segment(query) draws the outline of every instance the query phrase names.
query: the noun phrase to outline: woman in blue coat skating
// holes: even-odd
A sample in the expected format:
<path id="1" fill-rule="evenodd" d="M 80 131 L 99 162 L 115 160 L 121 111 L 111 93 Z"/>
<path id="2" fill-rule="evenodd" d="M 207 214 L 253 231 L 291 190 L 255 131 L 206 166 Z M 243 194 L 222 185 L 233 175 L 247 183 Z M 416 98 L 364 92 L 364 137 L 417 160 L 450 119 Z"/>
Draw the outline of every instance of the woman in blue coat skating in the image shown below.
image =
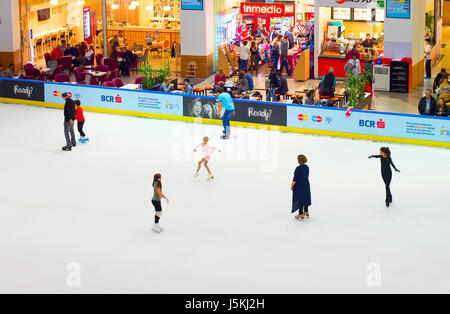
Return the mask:
<path id="1" fill-rule="evenodd" d="M 299 155 L 298 160 L 299 166 L 296 168 L 293 181 L 291 187 L 292 192 L 293 190 L 293 199 L 292 214 L 299 210 L 299 214 L 294 218 L 303 220 L 305 217 L 309 217 L 309 206 L 311 206 L 311 192 L 309 178 L 309 168 L 306 164 L 308 159 L 303 155 Z"/>

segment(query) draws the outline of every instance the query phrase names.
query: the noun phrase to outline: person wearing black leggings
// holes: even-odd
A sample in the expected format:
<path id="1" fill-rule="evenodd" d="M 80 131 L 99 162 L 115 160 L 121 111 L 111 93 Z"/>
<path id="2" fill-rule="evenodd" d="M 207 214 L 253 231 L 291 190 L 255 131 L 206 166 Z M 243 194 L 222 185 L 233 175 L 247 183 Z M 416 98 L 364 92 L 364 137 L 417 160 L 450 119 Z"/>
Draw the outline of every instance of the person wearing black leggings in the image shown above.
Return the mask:
<path id="1" fill-rule="evenodd" d="M 152 186 L 153 186 L 153 192 L 152 205 L 154 206 L 155 212 L 155 223 L 152 229 L 155 233 L 160 233 L 164 230 L 163 229 L 159 224 L 160 220 L 162 216 L 162 211 L 161 200 L 162 198 L 166 200 L 168 204 L 170 202 L 169 201 L 167 197 L 162 193 L 162 189 L 161 174 L 155 174 Z"/>
<path id="2" fill-rule="evenodd" d="M 381 161 L 381 169 L 382 177 L 386 187 L 386 206 L 389 207 L 393 200 L 390 188 L 390 186 L 392 179 L 392 173 L 391 166 L 398 172 L 400 172 L 396 167 L 393 162 L 391 158 L 391 153 L 389 148 L 387 147 L 382 147 L 380 150 L 380 155 L 374 155 L 369 157 L 369 159 L 374 158 L 379 158 Z"/>

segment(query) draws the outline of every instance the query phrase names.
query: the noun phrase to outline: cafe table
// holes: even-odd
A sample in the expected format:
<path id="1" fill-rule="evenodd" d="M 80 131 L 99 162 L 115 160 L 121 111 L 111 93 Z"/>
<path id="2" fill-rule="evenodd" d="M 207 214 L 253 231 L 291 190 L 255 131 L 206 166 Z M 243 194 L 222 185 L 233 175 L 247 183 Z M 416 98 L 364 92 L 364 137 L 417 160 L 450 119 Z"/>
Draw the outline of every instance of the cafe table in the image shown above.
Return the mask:
<path id="1" fill-rule="evenodd" d="M 120 88 L 122 89 L 137 90 L 141 87 L 140 86 L 139 84 L 127 84 L 121 87 Z"/>

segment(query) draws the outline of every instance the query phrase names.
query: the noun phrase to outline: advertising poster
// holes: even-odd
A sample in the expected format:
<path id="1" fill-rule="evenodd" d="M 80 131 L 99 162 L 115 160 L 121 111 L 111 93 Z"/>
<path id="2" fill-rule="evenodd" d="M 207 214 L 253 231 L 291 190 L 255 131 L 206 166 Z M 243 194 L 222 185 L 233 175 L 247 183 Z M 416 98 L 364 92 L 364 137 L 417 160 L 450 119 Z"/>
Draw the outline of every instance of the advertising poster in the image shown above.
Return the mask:
<path id="1" fill-rule="evenodd" d="M 203 0 L 181 0 L 181 9 L 184 10 L 203 10 Z"/>
<path id="2" fill-rule="evenodd" d="M 45 101 L 52 103 L 65 103 L 61 97 L 62 93 L 67 93 L 74 100 L 80 100 L 83 106 L 91 107 L 131 111 L 179 116 L 183 116 L 183 99 L 181 95 L 167 94 L 160 93 L 140 92 L 116 89 L 88 87 L 79 85 L 63 84 L 45 84 Z"/>
<path id="3" fill-rule="evenodd" d="M 411 8 L 410 4 L 410 0 L 387 0 L 386 5 L 386 17 L 389 18 L 399 18 L 408 19 L 411 17 L 410 12 Z"/>
<path id="4" fill-rule="evenodd" d="M 214 98 L 192 97 L 184 96 L 184 116 L 190 117 L 212 119 L 219 119 L 218 106 L 218 100 Z"/>
<path id="5" fill-rule="evenodd" d="M 24 100 L 37 101 L 44 101 L 44 83 L 35 81 L 10 79 L 2 79 L 0 82 L 0 97 L 4 98 L 8 98 Z"/>
<path id="6" fill-rule="evenodd" d="M 320 130 L 381 136 L 411 139 L 444 142 L 450 142 L 450 119 L 444 118 L 382 113 L 367 111 L 353 111 L 351 117 L 346 117 L 345 110 L 294 106 L 289 106 L 287 110 L 288 126 L 291 127 Z"/>

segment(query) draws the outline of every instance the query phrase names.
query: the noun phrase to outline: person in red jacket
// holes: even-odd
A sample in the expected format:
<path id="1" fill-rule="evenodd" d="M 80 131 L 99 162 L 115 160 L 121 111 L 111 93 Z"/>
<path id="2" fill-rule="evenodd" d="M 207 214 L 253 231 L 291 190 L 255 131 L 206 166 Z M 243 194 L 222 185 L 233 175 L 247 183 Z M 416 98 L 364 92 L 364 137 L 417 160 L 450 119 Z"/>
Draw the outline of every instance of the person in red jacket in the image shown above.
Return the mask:
<path id="1" fill-rule="evenodd" d="M 90 140 L 87 137 L 86 139 L 86 135 L 83 131 L 85 120 L 82 107 L 81 106 L 81 102 L 78 100 L 77 100 L 74 102 L 76 107 L 76 116 L 78 132 L 79 132 L 81 137 L 79 140 L 83 144 Z"/>

